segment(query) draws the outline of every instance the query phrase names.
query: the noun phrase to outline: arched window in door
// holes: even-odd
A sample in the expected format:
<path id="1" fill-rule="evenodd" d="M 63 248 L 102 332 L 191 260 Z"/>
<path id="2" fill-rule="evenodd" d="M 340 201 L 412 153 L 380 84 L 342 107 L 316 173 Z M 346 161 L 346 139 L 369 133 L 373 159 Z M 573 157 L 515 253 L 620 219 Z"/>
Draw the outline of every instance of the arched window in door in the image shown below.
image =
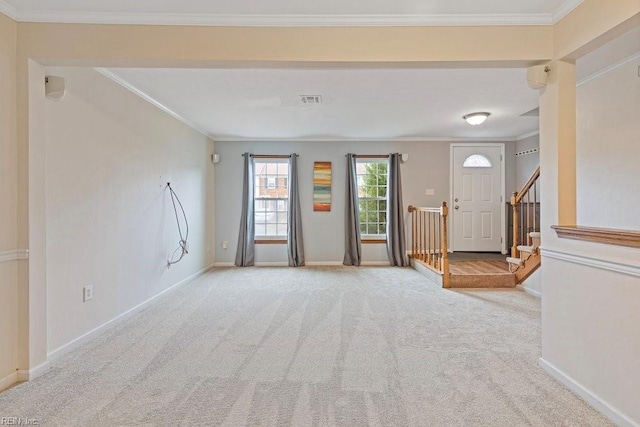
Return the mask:
<path id="1" fill-rule="evenodd" d="M 490 160 L 485 156 L 481 154 L 473 154 L 467 157 L 463 163 L 463 167 L 468 168 L 474 167 L 475 168 L 491 168 L 492 164 Z"/>

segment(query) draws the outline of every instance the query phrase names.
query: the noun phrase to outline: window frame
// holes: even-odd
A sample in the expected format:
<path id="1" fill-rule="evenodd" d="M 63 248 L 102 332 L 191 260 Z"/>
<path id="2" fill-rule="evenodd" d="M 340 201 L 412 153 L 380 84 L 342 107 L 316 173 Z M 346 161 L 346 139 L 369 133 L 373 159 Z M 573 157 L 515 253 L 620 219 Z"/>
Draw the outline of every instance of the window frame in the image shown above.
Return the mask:
<path id="1" fill-rule="evenodd" d="M 384 211 L 385 215 L 385 231 L 381 234 L 368 234 L 362 233 L 362 221 L 359 221 L 360 225 L 361 239 L 362 243 L 386 243 L 387 239 L 386 229 L 387 221 L 386 215 L 388 210 L 388 183 L 389 161 L 389 157 L 380 155 L 356 155 L 356 174 L 358 178 L 365 175 L 357 173 L 358 164 L 362 164 L 381 163 L 386 164 L 386 168 L 387 178 L 384 185 L 385 191 L 385 196 L 367 197 L 361 197 L 359 193 L 362 187 L 359 181 L 357 182 L 358 190 L 358 196 L 357 194 L 359 212 L 361 212 L 360 206 L 360 201 L 384 201 L 386 207 Z M 379 210 L 378 212 L 384 212 Z"/>
<path id="2" fill-rule="evenodd" d="M 254 157 L 254 193 L 253 197 L 254 207 L 254 234 L 253 238 L 255 244 L 286 244 L 287 242 L 289 193 L 288 178 L 290 167 L 290 163 L 289 156 L 282 156 L 274 155 L 272 156 L 262 155 L 258 157 Z M 261 209 L 259 210 L 265 213 L 265 217 L 271 213 L 275 213 L 275 222 L 257 222 L 256 215 L 259 211 L 256 207 L 261 202 L 275 202 L 276 205 L 275 210 Z M 286 164 L 286 174 L 279 173 L 279 168 L 276 166 L 276 173 L 259 173 L 259 164 Z M 277 233 L 278 227 L 284 224 L 285 228 L 284 234 L 257 234 L 258 232 L 258 224 L 265 224 L 265 233 L 269 225 L 275 225 Z M 261 197 L 259 192 L 262 186 L 265 191 L 277 191 L 282 187 L 286 189 L 287 197 L 271 197 L 267 196 Z M 279 210 L 278 208 L 278 202 L 284 202 L 285 210 Z M 279 215 L 285 215 L 285 223 L 279 222 Z M 270 186 L 270 181 L 275 182 L 275 186 Z"/>
<path id="3" fill-rule="evenodd" d="M 493 164 L 489 158 L 483 154 L 479 153 L 475 153 L 468 156 L 463 162 L 462 167 L 465 168 L 492 168 Z"/>

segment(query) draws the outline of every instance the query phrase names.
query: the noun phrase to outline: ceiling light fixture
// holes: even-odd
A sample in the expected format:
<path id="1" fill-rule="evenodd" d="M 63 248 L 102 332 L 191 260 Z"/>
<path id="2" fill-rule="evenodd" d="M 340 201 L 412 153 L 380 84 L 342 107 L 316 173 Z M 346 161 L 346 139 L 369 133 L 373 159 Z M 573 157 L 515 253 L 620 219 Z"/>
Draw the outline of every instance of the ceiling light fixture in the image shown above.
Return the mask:
<path id="1" fill-rule="evenodd" d="M 463 119 L 465 119 L 469 125 L 479 125 L 483 123 L 490 115 L 490 113 L 488 112 L 474 112 L 476 113 L 471 113 L 463 116 Z"/>

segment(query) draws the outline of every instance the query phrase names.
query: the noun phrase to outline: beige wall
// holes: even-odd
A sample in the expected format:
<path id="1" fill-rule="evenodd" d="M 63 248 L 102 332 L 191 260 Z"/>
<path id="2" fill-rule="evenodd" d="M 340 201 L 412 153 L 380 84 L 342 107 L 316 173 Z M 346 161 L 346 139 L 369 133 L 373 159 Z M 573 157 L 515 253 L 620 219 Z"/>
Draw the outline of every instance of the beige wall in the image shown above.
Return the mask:
<path id="1" fill-rule="evenodd" d="M 20 55 L 49 63 L 72 62 L 83 65 L 173 66 L 192 67 L 219 65 L 216 61 L 235 62 L 237 67 L 246 62 L 250 66 L 270 61 L 312 63 L 316 66 L 326 63 L 377 63 L 392 64 L 432 63 L 468 66 L 473 62 L 475 66 L 518 65 L 522 66 L 550 59 L 553 53 L 552 27 L 546 26 L 431 27 L 305 27 L 301 28 L 164 26 L 138 25 L 101 25 L 21 23 L 19 27 L 19 45 Z"/>
<path id="2" fill-rule="evenodd" d="M 46 68 L 46 74 L 65 77 L 66 95 L 60 102 L 45 101 L 46 175 L 46 262 L 48 353 L 55 352 L 79 337 L 113 319 L 176 283 L 209 266 L 213 259 L 212 248 L 208 239 L 208 205 L 213 182 L 213 166 L 210 160 L 213 144 L 210 140 L 92 69 L 86 68 Z M 167 179 L 171 182 L 185 209 L 189 224 L 189 254 L 179 263 L 168 269 L 165 263 L 177 246 L 179 239 L 169 191 L 165 187 Z M 93 284 L 94 299 L 83 304 L 82 287 L 87 284 Z"/>
<path id="3" fill-rule="evenodd" d="M 11 260 L 17 256 L 17 173 L 16 108 L 16 46 L 17 26 L 15 22 L 0 13 L 0 77 L 0 137 L 0 296 L 0 390 L 14 381 L 17 367 L 17 300 L 18 296 L 17 271 L 19 261 Z"/>
<path id="4" fill-rule="evenodd" d="M 553 27 L 554 49 L 554 59 L 560 59 L 575 60 L 610 41 L 635 26 L 640 25 L 640 0 L 585 0 L 571 13 L 566 16 Z"/>

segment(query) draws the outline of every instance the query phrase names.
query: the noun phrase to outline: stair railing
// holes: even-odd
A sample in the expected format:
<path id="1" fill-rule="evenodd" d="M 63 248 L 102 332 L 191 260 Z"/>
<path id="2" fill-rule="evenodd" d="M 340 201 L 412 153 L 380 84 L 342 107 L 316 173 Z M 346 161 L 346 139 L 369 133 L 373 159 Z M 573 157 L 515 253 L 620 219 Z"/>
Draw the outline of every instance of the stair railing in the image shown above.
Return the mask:
<path id="1" fill-rule="evenodd" d="M 511 257 L 517 258 L 519 255 L 518 245 L 521 244 L 529 246 L 532 244 L 530 234 L 532 232 L 539 231 L 540 225 L 540 214 L 538 196 L 538 185 L 540 174 L 540 168 L 539 166 L 519 192 L 513 192 L 511 199 L 512 212 L 513 218 L 513 241 L 511 249 Z"/>
<path id="2" fill-rule="evenodd" d="M 446 201 L 439 207 L 419 207 L 409 206 L 408 210 L 411 214 L 412 234 L 410 257 L 418 261 L 443 275 L 443 286 L 447 288 L 449 281 L 449 266 L 448 247 L 447 224 L 448 209 Z"/>

